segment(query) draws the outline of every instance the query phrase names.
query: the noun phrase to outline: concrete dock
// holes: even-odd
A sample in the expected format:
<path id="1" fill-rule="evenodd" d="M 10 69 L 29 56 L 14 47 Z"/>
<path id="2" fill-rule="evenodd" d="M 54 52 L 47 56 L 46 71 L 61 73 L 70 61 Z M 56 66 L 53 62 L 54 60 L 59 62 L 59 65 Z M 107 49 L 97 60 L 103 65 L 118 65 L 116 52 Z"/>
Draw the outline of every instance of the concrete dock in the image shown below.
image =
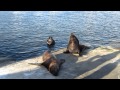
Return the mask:
<path id="1" fill-rule="evenodd" d="M 54 76 L 50 73 L 49 72 L 45 67 L 41 66 L 31 65 L 27 63 L 38 63 L 42 62 L 42 56 L 41 56 L 34 58 L 29 59 L 20 61 L 19 62 L 15 61 L 10 61 L 10 60 L 0 63 L 0 79 L 120 79 L 120 51 L 119 49 L 115 49 L 110 47 L 100 47 L 91 49 L 85 51 L 81 57 L 79 57 L 76 55 L 69 54 L 65 54 L 61 53 L 66 49 L 62 49 L 53 52 L 57 57 L 57 58 L 61 59 L 65 59 L 66 60 L 64 64 L 63 64 L 61 68 L 58 76 Z"/>

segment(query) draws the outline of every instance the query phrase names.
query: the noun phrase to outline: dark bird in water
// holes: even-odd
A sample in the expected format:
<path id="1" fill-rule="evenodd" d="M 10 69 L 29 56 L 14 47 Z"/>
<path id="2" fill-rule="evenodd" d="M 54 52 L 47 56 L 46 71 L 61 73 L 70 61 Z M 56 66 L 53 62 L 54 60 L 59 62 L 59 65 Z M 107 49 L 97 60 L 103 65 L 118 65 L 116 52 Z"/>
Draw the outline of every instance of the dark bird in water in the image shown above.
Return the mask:
<path id="1" fill-rule="evenodd" d="M 79 41 L 76 36 L 72 33 L 71 33 L 69 41 L 67 47 L 66 51 L 63 53 L 78 53 L 80 57 L 81 55 L 81 54 L 85 49 L 89 49 L 90 48 L 84 45 L 79 44 Z"/>
<path id="2" fill-rule="evenodd" d="M 55 41 L 51 36 L 47 39 L 47 43 L 48 47 L 54 46 L 55 45 Z"/>

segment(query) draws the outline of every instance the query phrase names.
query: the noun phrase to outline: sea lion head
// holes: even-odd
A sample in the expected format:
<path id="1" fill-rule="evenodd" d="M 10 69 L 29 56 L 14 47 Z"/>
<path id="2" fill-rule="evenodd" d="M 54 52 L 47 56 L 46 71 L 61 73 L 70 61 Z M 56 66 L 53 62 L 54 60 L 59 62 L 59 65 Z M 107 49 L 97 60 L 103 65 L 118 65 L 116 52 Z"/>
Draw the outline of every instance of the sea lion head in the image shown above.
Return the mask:
<path id="1" fill-rule="evenodd" d="M 71 33 L 70 37 L 70 41 L 75 41 L 76 39 L 76 35 L 75 37 L 74 33 Z"/>
<path id="2" fill-rule="evenodd" d="M 54 42 L 53 37 L 49 36 L 48 40 L 47 38 L 47 43 L 50 47 L 50 45 L 54 45 L 55 44 L 55 40 Z"/>
<path id="3" fill-rule="evenodd" d="M 50 35 L 49 38 L 47 40 L 47 44 L 51 44 L 53 40 L 53 39 Z"/>
<path id="4" fill-rule="evenodd" d="M 59 71 L 59 64 L 53 61 L 53 62 L 50 63 L 49 68 L 50 73 L 54 75 L 55 76 L 57 76 Z"/>
<path id="5" fill-rule="evenodd" d="M 42 57 L 43 61 L 45 61 L 51 58 L 52 57 L 51 52 L 52 51 L 48 50 L 44 52 Z"/>

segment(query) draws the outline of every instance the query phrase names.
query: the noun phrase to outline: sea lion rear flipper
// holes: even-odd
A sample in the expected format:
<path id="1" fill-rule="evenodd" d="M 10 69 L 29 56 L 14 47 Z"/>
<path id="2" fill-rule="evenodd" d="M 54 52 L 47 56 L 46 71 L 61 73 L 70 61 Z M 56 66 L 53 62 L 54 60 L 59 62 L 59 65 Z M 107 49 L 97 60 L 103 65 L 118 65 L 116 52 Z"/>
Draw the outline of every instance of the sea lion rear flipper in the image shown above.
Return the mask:
<path id="1" fill-rule="evenodd" d="M 82 53 L 87 49 L 90 49 L 90 47 L 83 45 L 79 45 L 79 50 L 81 51 L 78 52 L 80 57 L 81 55 L 82 57 Z"/>
<path id="2" fill-rule="evenodd" d="M 38 65 L 39 66 L 43 64 L 41 63 L 27 63 L 33 65 Z"/>
<path id="3" fill-rule="evenodd" d="M 90 49 L 90 47 L 83 45 L 79 45 L 80 51 L 81 52 L 82 52 L 87 49 Z"/>
<path id="4" fill-rule="evenodd" d="M 86 49 L 90 49 L 90 47 L 86 46 L 83 47 Z"/>

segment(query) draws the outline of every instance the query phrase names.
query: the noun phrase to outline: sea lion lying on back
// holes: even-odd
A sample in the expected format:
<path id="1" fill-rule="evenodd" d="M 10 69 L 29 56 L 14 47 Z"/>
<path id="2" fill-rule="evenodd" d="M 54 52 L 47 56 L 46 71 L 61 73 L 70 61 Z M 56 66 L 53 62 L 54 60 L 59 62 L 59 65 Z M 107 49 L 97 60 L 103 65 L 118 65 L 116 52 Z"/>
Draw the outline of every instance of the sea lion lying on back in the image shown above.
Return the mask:
<path id="1" fill-rule="evenodd" d="M 43 53 L 42 60 L 43 58 L 43 63 L 30 63 L 28 64 L 37 65 L 42 65 L 47 68 L 49 72 L 55 76 L 57 76 L 61 66 L 65 61 L 64 59 L 60 59 L 60 60 L 55 57 L 55 55 L 53 55 L 50 51 L 46 51 Z"/>
<path id="2" fill-rule="evenodd" d="M 67 46 L 67 50 L 63 53 L 78 53 L 80 57 L 81 55 L 81 54 L 84 50 L 90 48 L 84 45 L 80 45 L 79 42 L 79 41 L 76 36 L 72 33 L 71 33 L 68 45 Z"/>
<path id="3" fill-rule="evenodd" d="M 48 47 L 51 47 L 55 45 L 55 41 L 51 36 L 47 39 L 47 43 Z"/>

